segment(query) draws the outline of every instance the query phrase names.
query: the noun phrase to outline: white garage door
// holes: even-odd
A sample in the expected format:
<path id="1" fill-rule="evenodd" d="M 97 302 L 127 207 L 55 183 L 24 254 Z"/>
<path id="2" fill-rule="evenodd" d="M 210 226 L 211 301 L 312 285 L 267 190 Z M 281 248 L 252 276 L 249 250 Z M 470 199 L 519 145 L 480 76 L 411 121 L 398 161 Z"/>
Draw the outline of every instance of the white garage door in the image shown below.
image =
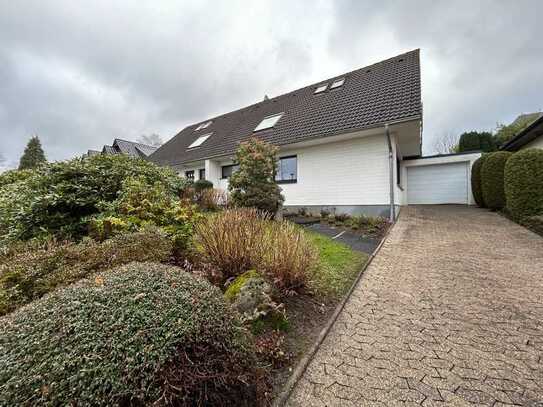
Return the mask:
<path id="1" fill-rule="evenodd" d="M 452 163 L 410 167 L 407 168 L 407 195 L 409 204 L 468 204 L 468 187 L 467 183 L 468 165 L 467 161 L 459 163 Z"/>

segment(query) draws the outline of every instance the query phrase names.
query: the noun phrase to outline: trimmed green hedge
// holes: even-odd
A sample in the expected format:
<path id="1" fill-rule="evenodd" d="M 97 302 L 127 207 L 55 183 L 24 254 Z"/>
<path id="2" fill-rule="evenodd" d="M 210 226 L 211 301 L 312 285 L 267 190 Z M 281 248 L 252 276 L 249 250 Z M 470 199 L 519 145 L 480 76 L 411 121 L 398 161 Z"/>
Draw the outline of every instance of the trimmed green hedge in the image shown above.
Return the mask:
<path id="1" fill-rule="evenodd" d="M 154 261 L 158 262 L 167 261 L 172 253 L 172 242 L 164 233 L 157 229 L 149 229 L 144 231 L 120 235 L 101 243 L 88 239 L 78 244 L 72 243 L 50 241 L 44 242 L 27 242 L 14 245 L 0 253 L 0 316 L 12 311 L 21 306 L 38 298 L 60 286 L 65 286 L 85 277 L 92 273 L 135 261 Z"/>
<path id="2" fill-rule="evenodd" d="M 521 219 L 532 216 L 543 215 L 543 150 L 537 149 L 526 149 L 515 153 L 507 162 L 505 169 L 505 191 L 507 204 L 507 208 L 515 219 Z"/>
<path id="3" fill-rule="evenodd" d="M 478 206 L 483 208 L 486 207 L 483 197 L 481 179 L 481 173 L 482 167 L 487 155 L 483 155 L 476 160 L 473 164 L 471 172 L 471 180 L 472 192 L 475 200 Z"/>
<path id="4" fill-rule="evenodd" d="M 51 294 L 3 318 L 0 334 L 0 405 L 93 405 L 97 406 L 116 405 L 248 405 L 247 400 L 254 400 L 254 353 L 237 321 L 224 300 L 221 291 L 206 281 L 175 267 L 151 263 L 133 263 L 98 275 Z"/>
<path id="5" fill-rule="evenodd" d="M 505 199 L 504 184 L 504 172 L 505 164 L 512 154 L 512 153 L 504 151 L 500 151 L 498 152 L 490 153 L 484 161 L 481 170 L 481 180 L 483 196 L 483 200 L 487 207 L 491 209 L 498 210 L 504 208 L 506 203 Z"/>

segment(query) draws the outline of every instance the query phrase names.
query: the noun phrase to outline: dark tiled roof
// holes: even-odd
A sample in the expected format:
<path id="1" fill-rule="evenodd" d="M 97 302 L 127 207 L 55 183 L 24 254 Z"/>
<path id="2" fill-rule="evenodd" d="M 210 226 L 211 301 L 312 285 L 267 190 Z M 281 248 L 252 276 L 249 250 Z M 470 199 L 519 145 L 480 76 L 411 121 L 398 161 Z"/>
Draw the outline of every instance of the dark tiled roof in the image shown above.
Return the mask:
<path id="1" fill-rule="evenodd" d="M 502 150 L 513 151 L 517 151 L 523 146 L 536 139 L 543 136 L 543 116 L 541 116 L 509 141 L 504 144 L 499 148 Z"/>
<path id="2" fill-rule="evenodd" d="M 97 150 L 88 150 L 87 155 L 87 156 L 91 157 L 89 156 L 99 155 L 101 152 Z"/>
<path id="3" fill-rule="evenodd" d="M 118 152 L 113 146 L 105 145 L 104 146 L 102 150 L 102 154 L 117 154 Z"/>
<path id="4" fill-rule="evenodd" d="M 157 150 L 158 147 L 151 146 L 140 143 L 119 139 L 114 139 L 113 146 L 117 148 L 119 152 L 129 155 L 133 157 L 146 157 L 152 153 Z"/>
<path id="5" fill-rule="evenodd" d="M 211 119 L 206 118 L 200 122 L 185 128 L 150 156 L 150 160 L 163 165 L 172 165 L 232 153 L 236 150 L 239 142 L 247 139 L 253 135 L 276 145 L 284 145 L 376 126 L 391 122 L 409 118 L 422 118 L 419 54 L 419 50 L 415 50 L 352 72 L 337 76 L 297 90 Z M 284 114 L 274 128 L 253 132 L 257 125 L 267 116 L 282 112 Z M 335 89 L 329 89 L 319 94 L 313 94 L 317 86 L 326 83 L 330 86 L 333 80 L 346 77 L 344 85 Z M 199 137 L 209 133 L 213 135 L 200 146 L 187 150 L 189 145 Z M 212 119 L 211 125 L 207 128 L 195 131 L 199 124 Z"/>

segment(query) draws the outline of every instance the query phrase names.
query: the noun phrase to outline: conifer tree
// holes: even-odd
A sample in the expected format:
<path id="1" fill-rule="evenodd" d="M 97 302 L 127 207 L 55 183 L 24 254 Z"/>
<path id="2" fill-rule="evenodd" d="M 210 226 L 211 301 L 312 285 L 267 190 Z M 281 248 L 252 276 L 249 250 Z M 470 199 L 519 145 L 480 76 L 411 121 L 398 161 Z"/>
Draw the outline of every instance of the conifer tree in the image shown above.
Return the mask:
<path id="1" fill-rule="evenodd" d="M 20 159 L 19 170 L 26 169 L 32 169 L 37 167 L 47 161 L 38 136 L 33 136 L 29 141 L 25 149 L 23 154 Z"/>

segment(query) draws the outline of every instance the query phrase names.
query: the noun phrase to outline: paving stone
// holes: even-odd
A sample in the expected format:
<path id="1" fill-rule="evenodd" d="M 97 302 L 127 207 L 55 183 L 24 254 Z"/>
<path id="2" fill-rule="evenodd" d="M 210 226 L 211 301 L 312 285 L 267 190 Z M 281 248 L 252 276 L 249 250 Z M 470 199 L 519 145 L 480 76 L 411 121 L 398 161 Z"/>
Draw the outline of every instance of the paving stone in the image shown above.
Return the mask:
<path id="1" fill-rule="evenodd" d="M 399 219 L 381 250 L 366 271 L 342 313 L 312 360 L 305 374 L 293 391 L 287 405 L 294 406 L 478 406 L 506 406 L 510 405 L 543 406 L 543 277 L 543 239 L 497 214 L 480 209 L 462 206 L 411 206 L 402 208 Z"/>

